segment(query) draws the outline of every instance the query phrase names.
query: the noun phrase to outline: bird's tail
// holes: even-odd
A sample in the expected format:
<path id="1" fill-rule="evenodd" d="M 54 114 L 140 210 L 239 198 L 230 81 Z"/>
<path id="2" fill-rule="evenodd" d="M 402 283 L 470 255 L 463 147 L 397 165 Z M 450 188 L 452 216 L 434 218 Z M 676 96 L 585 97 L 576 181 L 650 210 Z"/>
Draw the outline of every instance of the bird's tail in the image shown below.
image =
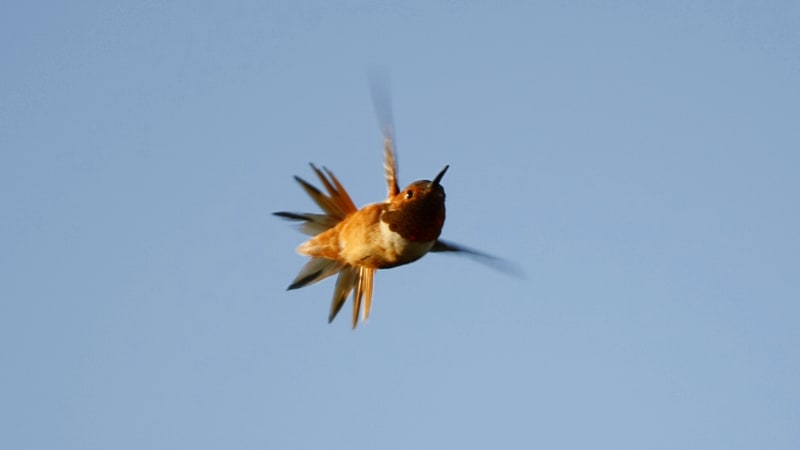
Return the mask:
<path id="1" fill-rule="evenodd" d="M 339 274 L 330 309 L 329 322 L 333 320 L 343 305 L 349 293 L 353 290 L 353 329 L 358 324 L 358 313 L 363 300 L 363 320 L 367 320 L 371 305 L 374 269 L 352 266 L 337 260 L 319 257 L 312 257 L 289 286 L 289 290 L 303 287 L 315 283 L 335 274 Z M 326 194 L 296 175 L 295 179 L 318 206 L 322 209 L 323 213 L 276 212 L 274 215 L 300 223 L 300 231 L 311 236 L 315 236 L 335 226 L 351 214 L 358 210 L 347 192 L 332 172 L 325 168 L 321 170 L 311 164 L 312 168 L 325 188 Z"/>
<path id="2" fill-rule="evenodd" d="M 366 321 L 370 312 L 373 287 L 373 280 L 375 269 L 363 267 L 346 266 L 341 270 L 336 284 L 329 314 L 329 323 L 332 322 L 344 304 L 350 292 L 353 291 L 353 301 L 352 324 L 354 330 L 358 323 L 359 309 L 362 313 L 362 321 Z M 361 309 L 362 301 L 363 299 L 363 309 Z"/>
<path id="3" fill-rule="evenodd" d="M 300 229 L 305 234 L 314 236 L 333 227 L 349 215 L 358 210 L 347 192 L 332 172 L 325 168 L 321 170 L 312 164 L 310 165 L 326 189 L 327 195 L 300 177 L 295 175 L 295 179 L 318 206 L 323 210 L 323 214 L 288 212 L 276 212 L 274 215 L 302 223 Z"/>

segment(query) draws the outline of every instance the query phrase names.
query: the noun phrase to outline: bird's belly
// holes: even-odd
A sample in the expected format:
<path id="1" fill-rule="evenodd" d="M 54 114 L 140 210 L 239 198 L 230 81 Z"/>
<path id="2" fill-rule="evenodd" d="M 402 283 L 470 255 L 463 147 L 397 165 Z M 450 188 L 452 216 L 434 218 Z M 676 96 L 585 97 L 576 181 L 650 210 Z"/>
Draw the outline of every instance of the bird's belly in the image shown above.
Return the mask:
<path id="1" fill-rule="evenodd" d="M 386 267 L 391 267 L 412 262 L 424 256 L 432 247 L 435 241 L 412 241 L 404 238 L 398 233 L 391 231 L 385 222 L 381 222 L 379 230 L 380 239 L 378 239 L 380 248 L 384 249 L 385 252 L 392 257 Z"/>
<path id="2" fill-rule="evenodd" d="M 436 240 L 423 242 L 406 240 L 399 234 L 390 230 L 388 224 L 379 221 L 367 234 L 341 241 L 343 254 L 348 263 L 373 268 L 389 268 L 394 267 L 412 262 L 424 256 L 433 246 Z"/>

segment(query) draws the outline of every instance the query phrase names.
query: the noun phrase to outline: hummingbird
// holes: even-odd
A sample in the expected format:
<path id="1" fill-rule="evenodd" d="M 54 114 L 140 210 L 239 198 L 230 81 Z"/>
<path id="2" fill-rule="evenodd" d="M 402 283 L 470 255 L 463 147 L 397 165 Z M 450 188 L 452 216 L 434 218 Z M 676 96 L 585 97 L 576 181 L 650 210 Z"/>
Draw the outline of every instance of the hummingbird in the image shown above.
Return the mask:
<path id="1" fill-rule="evenodd" d="M 275 212 L 274 215 L 300 223 L 300 231 L 312 237 L 297 248 L 299 254 L 311 257 L 286 290 L 301 289 L 338 273 L 327 322 L 332 322 L 343 306 L 349 294 L 353 291 L 352 329 L 357 328 L 360 311 L 362 323 L 369 317 L 372 300 L 375 270 L 392 268 L 414 262 L 430 252 L 458 252 L 472 256 L 502 270 L 502 261 L 495 257 L 439 238 L 445 221 L 445 191 L 441 182 L 450 165 L 445 165 L 432 180 L 415 181 L 401 190 L 398 181 L 397 161 L 392 126 L 383 128 L 384 168 L 388 194 L 385 201 L 369 204 L 359 209 L 336 176 L 324 166 L 321 170 L 312 163 L 311 168 L 324 188 L 324 192 L 298 176 L 294 177 L 301 187 L 321 209 L 323 213 Z"/>

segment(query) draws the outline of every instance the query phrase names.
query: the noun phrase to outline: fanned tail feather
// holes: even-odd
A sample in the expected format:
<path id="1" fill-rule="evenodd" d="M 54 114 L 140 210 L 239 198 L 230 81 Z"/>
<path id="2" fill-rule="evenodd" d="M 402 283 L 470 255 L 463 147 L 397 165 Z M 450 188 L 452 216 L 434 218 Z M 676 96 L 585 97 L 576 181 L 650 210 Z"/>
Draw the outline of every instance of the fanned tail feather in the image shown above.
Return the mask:
<path id="1" fill-rule="evenodd" d="M 357 267 L 347 266 L 340 271 L 334 291 L 330 309 L 328 320 L 330 324 L 334 319 L 344 304 L 348 296 L 358 282 L 358 278 L 359 272 Z"/>
<path id="2" fill-rule="evenodd" d="M 358 210 L 351 198 L 334 174 L 324 167 L 322 171 L 312 164 L 310 165 L 327 191 L 327 195 L 314 186 L 298 176 L 294 177 L 304 190 L 322 210 L 325 214 L 290 212 L 277 212 L 273 214 L 289 220 L 305 222 L 301 227 L 302 232 L 313 236 L 333 227 L 350 214 Z"/>
<path id="3" fill-rule="evenodd" d="M 300 226 L 300 231 L 305 234 L 310 236 L 314 236 L 323 232 L 335 226 L 340 220 L 325 214 L 302 213 L 292 212 L 275 212 L 274 215 L 292 221 L 303 222 Z"/>
<path id="4" fill-rule="evenodd" d="M 329 194 L 331 199 L 342 213 L 342 219 L 351 213 L 356 212 L 358 208 L 355 205 L 347 192 L 335 176 L 328 169 L 323 167 L 324 173 L 311 163 L 312 170 L 313 169 L 325 187 Z"/>
<path id="5" fill-rule="evenodd" d="M 333 320 L 341 309 L 350 293 L 353 292 L 353 329 L 357 327 L 359 311 L 363 302 L 362 320 L 366 320 L 370 313 L 373 285 L 374 269 L 351 266 L 333 259 L 318 257 L 312 257 L 287 289 L 295 289 L 310 285 L 338 273 L 329 315 L 329 323 Z M 317 205 L 322 209 L 324 213 L 275 212 L 274 215 L 291 221 L 302 222 L 300 231 L 308 235 L 315 236 L 334 227 L 357 209 L 350 196 L 336 177 L 327 168 L 319 169 L 311 163 L 312 169 L 320 180 L 326 192 L 320 190 L 296 175 L 296 180 Z M 391 153 L 391 141 L 387 145 L 387 151 Z"/>
<path id="6" fill-rule="evenodd" d="M 334 260 L 323 258 L 313 258 L 306 263 L 297 276 L 287 289 L 288 290 L 296 289 L 310 285 L 322 280 L 335 274 L 342 270 L 346 265 L 340 262 Z"/>
<path id="7" fill-rule="evenodd" d="M 364 306 L 362 312 L 362 323 L 368 319 L 370 313 L 375 269 L 363 267 L 361 269 L 362 273 L 361 280 L 362 290 L 364 297 Z"/>
<path id="8" fill-rule="evenodd" d="M 351 291 L 353 292 L 353 301 L 352 328 L 356 329 L 359 319 L 359 310 L 362 314 L 362 321 L 366 321 L 369 315 L 371 304 L 373 288 L 373 280 L 375 269 L 360 267 L 345 266 L 339 273 L 331 304 L 328 322 L 332 322 L 345 303 L 347 298 Z"/>

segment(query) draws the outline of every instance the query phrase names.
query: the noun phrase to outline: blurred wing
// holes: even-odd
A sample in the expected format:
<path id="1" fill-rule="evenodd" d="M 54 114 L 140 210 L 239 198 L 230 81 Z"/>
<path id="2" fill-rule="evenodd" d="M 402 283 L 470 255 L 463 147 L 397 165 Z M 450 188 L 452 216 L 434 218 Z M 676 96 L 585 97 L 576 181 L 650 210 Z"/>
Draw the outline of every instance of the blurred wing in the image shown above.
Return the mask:
<path id="1" fill-rule="evenodd" d="M 397 169 L 396 156 L 394 150 L 394 145 L 391 134 L 384 132 L 384 162 L 385 174 L 388 190 L 388 197 L 392 197 L 398 194 L 400 190 L 397 179 Z"/>
<path id="2" fill-rule="evenodd" d="M 400 191 L 397 179 L 397 160 L 395 151 L 396 147 L 394 136 L 393 116 L 391 98 L 389 91 L 388 73 L 384 70 L 372 70 L 369 75 L 370 86 L 374 109 L 384 138 L 384 161 L 385 173 L 389 197 L 396 195 Z"/>
<path id="3" fill-rule="evenodd" d="M 518 278 L 524 278 L 524 273 L 520 267 L 516 264 L 507 260 L 463 246 L 442 240 L 437 240 L 433 247 L 431 248 L 430 252 L 453 252 L 468 256 L 475 260 L 492 268 Z"/>

